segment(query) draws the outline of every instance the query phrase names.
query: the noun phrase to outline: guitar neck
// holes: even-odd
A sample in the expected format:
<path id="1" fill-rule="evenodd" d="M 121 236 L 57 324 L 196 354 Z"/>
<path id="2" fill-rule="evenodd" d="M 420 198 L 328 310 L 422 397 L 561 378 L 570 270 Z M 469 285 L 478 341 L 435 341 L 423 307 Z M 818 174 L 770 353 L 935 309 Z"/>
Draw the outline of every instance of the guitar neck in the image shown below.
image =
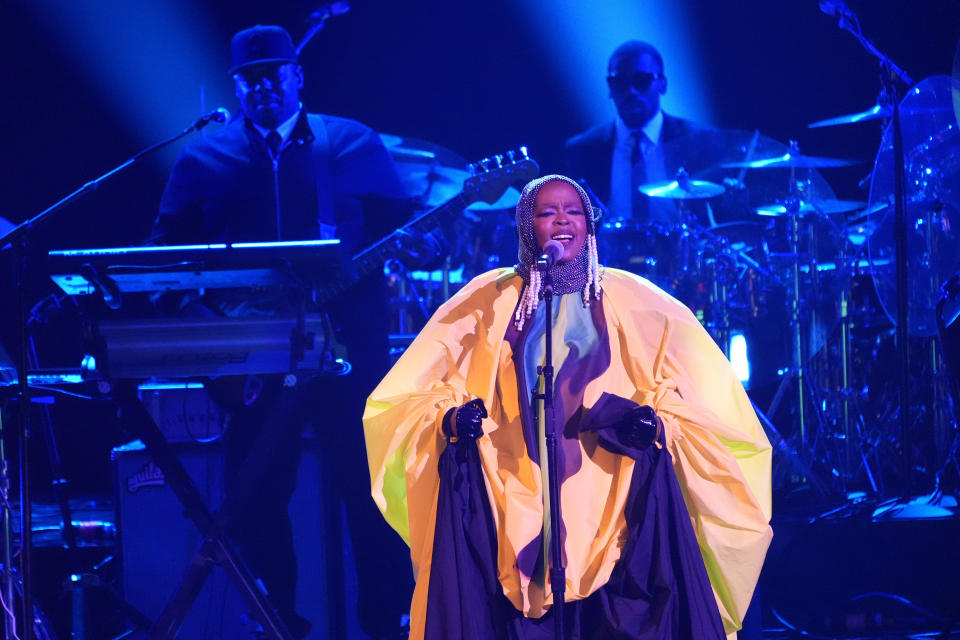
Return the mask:
<path id="1" fill-rule="evenodd" d="M 462 192 L 442 204 L 417 216 L 387 236 L 352 257 L 352 268 L 350 272 L 317 292 L 316 296 L 319 302 L 327 302 L 341 294 L 359 280 L 382 267 L 384 262 L 400 253 L 403 236 L 412 233 L 426 234 L 433 230 L 446 219 L 453 218 L 476 199 L 467 197 L 466 193 Z"/>
<path id="2" fill-rule="evenodd" d="M 473 202 L 464 193 L 460 193 L 444 203 L 416 217 L 384 238 L 354 256 L 353 263 L 360 277 L 382 265 L 385 260 L 396 255 L 400 248 L 398 244 L 406 234 L 413 232 L 424 234 L 433 230 L 448 217 L 452 218 Z"/>
<path id="3" fill-rule="evenodd" d="M 492 204 L 512 183 L 531 180 L 540 171 L 537 163 L 530 158 L 525 147 L 520 147 L 519 152 L 511 151 L 504 155 L 496 155 L 493 160 L 486 158 L 474 165 L 470 165 L 470 170 L 475 174 L 465 181 L 461 192 L 442 204 L 417 216 L 386 237 L 352 257 L 352 271 L 344 274 L 336 281 L 315 292 L 315 298 L 321 303 L 329 301 L 345 291 L 361 278 L 380 268 L 387 259 L 403 253 L 406 236 L 426 235 L 448 220 L 455 219 L 469 205 L 481 199 Z"/>

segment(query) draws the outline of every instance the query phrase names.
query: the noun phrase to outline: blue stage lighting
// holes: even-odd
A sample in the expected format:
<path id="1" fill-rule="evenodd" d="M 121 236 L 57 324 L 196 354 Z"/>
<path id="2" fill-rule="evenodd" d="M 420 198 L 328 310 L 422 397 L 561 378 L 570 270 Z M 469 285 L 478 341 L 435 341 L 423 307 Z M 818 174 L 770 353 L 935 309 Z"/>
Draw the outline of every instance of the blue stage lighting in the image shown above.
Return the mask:
<path id="1" fill-rule="evenodd" d="M 609 120 L 616 115 L 605 81 L 608 58 L 617 46 L 628 40 L 642 40 L 650 42 L 661 52 L 669 85 L 662 102 L 664 110 L 670 113 L 712 124 L 712 113 L 704 96 L 708 85 L 701 76 L 702 67 L 697 38 L 690 33 L 690 25 L 683 15 L 687 9 L 685 3 L 645 3 L 628 0 L 614 0 L 596 3 L 562 2 L 552 3 L 546 10 L 544 3 L 537 0 L 524 0 L 514 5 L 530 25 L 533 35 L 554 61 L 553 75 L 562 76 L 569 103 L 576 107 L 584 126 Z"/>

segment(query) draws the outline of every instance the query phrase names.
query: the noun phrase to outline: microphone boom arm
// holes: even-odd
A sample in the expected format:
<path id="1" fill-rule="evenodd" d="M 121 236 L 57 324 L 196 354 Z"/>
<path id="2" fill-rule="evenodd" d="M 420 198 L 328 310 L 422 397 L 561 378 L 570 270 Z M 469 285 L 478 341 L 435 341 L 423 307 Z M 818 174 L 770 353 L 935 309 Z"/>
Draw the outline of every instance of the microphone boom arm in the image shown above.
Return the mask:
<path id="1" fill-rule="evenodd" d="M 336 0 L 324 4 L 311 13 L 307 20 L 311 25 L 296 47 L 296 53 L 298 57 L 308 42 L 320 31 L 324 28 L 328 19 L 334 16 L 342 15 L 350 11 L 350 3 L 346 0 Z"/>
<path id="2" fill-rule="evenodd" d="M 877 58 L 883 68 L 889 71 L 890 75 L 898 77 L 907 87 L 913 86 L 913 80 L 907 73 L 876 47 L 870 39 L 863 35 L 859 19 L 855 13 L 841 1 L 820 2 L 821 11 L 837 18 L 839 28 L 852 34 L 869 54 Z"/>
<path id="3" fill-rule="evenodd" d="M 177 134 L 154 144 L 140 151 L 124 162 L 96 178 L 88 182 L 33 217 L 23 222 L 0 238 L 0 247 L 6 247 L 8 243 L 14 244 L 30 232 L 35 226 L 49 217 L 55 212 L 90 192 L 96 190 L 104 181 L 121 172 L 145 156 L 167 146 L 193 132 L 201 129 L 212 121 L 222 122 L 229 118 L 227 109 L 219 108 L 203 116 Z"/>

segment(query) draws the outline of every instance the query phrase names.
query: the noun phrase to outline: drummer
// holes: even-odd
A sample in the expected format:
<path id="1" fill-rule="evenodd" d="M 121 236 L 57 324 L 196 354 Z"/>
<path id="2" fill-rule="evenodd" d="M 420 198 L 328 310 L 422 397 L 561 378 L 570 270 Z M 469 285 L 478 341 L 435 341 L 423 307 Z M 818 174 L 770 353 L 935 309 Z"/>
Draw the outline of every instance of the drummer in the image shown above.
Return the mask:
<path id="1" fill-rule="evenodd" d="M 680 222 L 680 215 L 674 201 L 663 198 L 650 198 L 639 190 L 639 185 L 673 179 L 667 172 L 663 149 L 663 144 L 703 128 L 694 122 L 665 113 L 659 102 L 668 89 L 662 56 L 654 46 L 646 42 L 633 40 L 625 42 L 615 49 L 609 59 L 606 81 L 618 115 L 613 121 L 597 125 L 567 140 L 565 144 L 565 162 L 567 174 L 578 180 L 585 180 L 600 202 L 600 207 L 613 217 L 644 224 L 672 227 Z"/>

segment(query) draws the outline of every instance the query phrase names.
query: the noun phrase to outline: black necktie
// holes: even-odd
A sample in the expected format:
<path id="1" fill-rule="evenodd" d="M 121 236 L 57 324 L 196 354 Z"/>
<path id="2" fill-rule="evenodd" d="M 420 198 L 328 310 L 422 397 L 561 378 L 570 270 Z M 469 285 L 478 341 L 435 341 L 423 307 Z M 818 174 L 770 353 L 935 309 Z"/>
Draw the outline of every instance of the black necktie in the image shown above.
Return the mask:
<path id="1" fill-rule="evenodd" d="M 649 202 L 647 196 L 639 190 L 639 186 L 646 183 L 646 170 L 642 146 L 642 141 L 645 137 L 643 131 L 635 131 L 631 133 L 633 144 L 631 155 L 631 217 L 636 221 L 647 222 L 649 217 Z"/>
<path id="2" fill-rule="evenodd" d="M 271 130 L 265 137 L 266 142 L 273 156 L 276 157 L 280 148 L 282 141 L 280 134 L 275 130 Z"/>

